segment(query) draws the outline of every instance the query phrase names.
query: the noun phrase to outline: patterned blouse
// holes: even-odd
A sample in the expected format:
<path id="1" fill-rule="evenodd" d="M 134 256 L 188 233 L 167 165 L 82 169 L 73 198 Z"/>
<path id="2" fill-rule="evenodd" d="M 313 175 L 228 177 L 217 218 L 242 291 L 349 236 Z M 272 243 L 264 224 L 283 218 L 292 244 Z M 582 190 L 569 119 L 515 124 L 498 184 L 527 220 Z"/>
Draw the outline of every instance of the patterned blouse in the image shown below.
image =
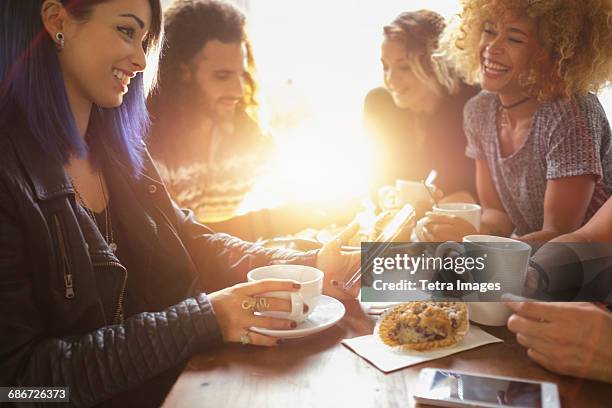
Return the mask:
<path id="1" fill-rule="evenodd" d="M 512 154 L 503 158 L 498 136 L 496 117 L 500 102 L 496 94 L 483 90 L 467 103 L 464 112 L 464 126 L 467 139 L 466 155 L 471 158 L 486 160 L 499 197 L 515 228 L 514 234 L 521 236 L 542 229 L 544 217 L 544 197 L 548 180 L 583 175 L 594 175 L 596 179 L 595 190 L 585 216 L 584 223 L 600 208 L 612 193 L 612 148 L 610 127 L 603 108 L 595 95 L 575 96 L 567 100 L 557 100 L 540 105 L 534 115 L 532 124 L 524 144 Z"/>

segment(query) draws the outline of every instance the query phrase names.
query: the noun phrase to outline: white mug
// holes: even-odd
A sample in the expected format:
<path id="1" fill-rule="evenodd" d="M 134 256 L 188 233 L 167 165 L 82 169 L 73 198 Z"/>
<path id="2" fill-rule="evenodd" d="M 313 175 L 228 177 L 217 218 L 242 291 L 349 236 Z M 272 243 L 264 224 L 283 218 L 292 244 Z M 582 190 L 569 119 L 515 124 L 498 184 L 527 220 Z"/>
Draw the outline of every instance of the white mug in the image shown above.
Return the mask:
<path id="1" fill-rule="evenodd" d="M 261 315 L 281 318 L 290 319 L 300 323 L 307 319 L 310 314 L 316 308 L 317 302 L 322 292 L 323 280 L 324 273 L 320 270 L 313 267 L 298 265 L 273 265 L 260 267 L 252 270 L 246 275 L 249 282 L 259 281 L 265 279 L 288 279 L 297 281 L 301 284 L 301 288 L 297 292 L 281 291 L 268 292 L 260 295 L 262 297 L 271 297 L 290 300 L 292 305 L 292 312 L 285 312 L 273 311 L 261 312 Z M 304 314 L 303 307 L 305 303 L 308 307 L 308 311 Z"/>
<path id="2" fill-rule="evenodd" d="M 455 215 L 464 219 L 472 224 L 478 232 L 480 229 L 481 211 L 481 206 L 471 203 L 439 203 L 438 205 L 434 205 L 431 212 L 438 214 Z M 423 228 L 427 220 L 426 216 L 418 221 L 414 231 L 415 240 L 421 242 L 425 240 L 422 234 Z"/>
<path id="3" fill-rule="evenodd" d="M 441 256 L 450 249 L 464 254 L 473 250 L 485 252 L 487 256 L 485 263 L 487 270 L 494 271 L 490 281 L 499 282 L 503 292 L 520 293 L 524 284 L 525 276 L 531 253 L 531 247 L 526 243 L 509 238 L 486 235 L 468 235 L 463 238 L 463 243 L 449 242 L 441 244 L 436 251 L 436 256 Z M 470 318 L 473 322 L 493 326 L 500 326 L 505 325 L 512 311 L 500 302 L 468 302 Z M 498 298 L 501 294 L 478 293 L 478 298 L 482 300 Z"/>
<path id="4" fill-rule="evenodd" d="M 394 187 L 390 186 L 384 186 L 379 189 L 379 204 L 381 208 L 386 209 L 400 208 L 407 204 L 411 204 L 415 208 L 422 202 L 432 203 L 431 197 L 422 182 L 397 179 Z"/>
<path id="5" fill-rule="evenodd" d="M 433 206 L 433 213 L 439 214 L 454 215 L 464 219 L 475 227 L 476 231 L 480 231 L 481 209 L 479 205 L 471 203 L 441 203 Z"/>

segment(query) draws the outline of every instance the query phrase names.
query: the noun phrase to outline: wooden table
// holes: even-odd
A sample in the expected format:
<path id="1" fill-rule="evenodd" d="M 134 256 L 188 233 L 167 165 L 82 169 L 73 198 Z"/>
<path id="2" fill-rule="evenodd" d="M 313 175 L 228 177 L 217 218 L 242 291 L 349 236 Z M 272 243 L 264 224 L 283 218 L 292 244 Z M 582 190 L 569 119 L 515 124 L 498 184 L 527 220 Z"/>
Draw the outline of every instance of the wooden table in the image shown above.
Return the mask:
<path id="1" fill-rule="evenodd" d="M 375 323 L 374 319 L 363 312 L 361 305 L 356 301 L 345 301 L 347 313 L 338 325 L 320 333 L 300 339 L 289 340 L 276 348 L 268 348 L 231 344 L 212 352 L 192 357 L 165 401 L 164 407 L 189 407 L 204 406 L 229 408 L 236 407 L 260 408 L 337 407 L 417 407 L 412 397 L 420 368 L 434 367 L 470 371 L 486 374 L 522 377 L 528 379 L 554 382 L 558 385 L 563 407 L 608 407 L 612 405 L 612 385 L 599 382 L 583 380 L 554 374 L 537 365 L 527 357 L 525 349 L 516 342 L 513 335 L 505 327 L 483 328 L 492 334 L 504 340 L 504 343 L 492 344 L 407 368 L 388 374 L 383 373 L 340 343 L 342 339 L 355 337 L 371 333 Z"/>

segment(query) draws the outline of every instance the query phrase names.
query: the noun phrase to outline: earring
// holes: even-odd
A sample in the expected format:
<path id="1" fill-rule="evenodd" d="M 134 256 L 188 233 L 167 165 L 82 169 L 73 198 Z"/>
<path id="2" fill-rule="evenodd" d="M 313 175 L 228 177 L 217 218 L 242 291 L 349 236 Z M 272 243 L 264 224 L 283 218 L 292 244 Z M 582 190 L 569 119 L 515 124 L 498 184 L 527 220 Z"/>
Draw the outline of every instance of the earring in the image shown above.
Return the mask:
<path id="1" fill-rule="evenodd" d="M 65 42 L 64 34 L 61 32 L 57 32 L 55 36 L 55 37 L 59 44 L 59 50 L 61 50 L 64 48 Z"/>

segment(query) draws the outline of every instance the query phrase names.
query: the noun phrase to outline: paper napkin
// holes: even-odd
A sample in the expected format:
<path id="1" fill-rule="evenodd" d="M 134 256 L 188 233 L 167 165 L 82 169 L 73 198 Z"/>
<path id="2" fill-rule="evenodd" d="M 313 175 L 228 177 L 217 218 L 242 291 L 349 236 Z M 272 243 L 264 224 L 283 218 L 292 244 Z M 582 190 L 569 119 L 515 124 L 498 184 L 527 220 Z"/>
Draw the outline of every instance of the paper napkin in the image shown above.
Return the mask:
<path id="1" fill-rule="evenodd" d="M 368 361 L 382 371 L 386 373 L 427 361 L 433 360 L 488 344 L 504 341 L 484 331 L 476 326 L 471 326 L 468 332 L 463 339 L 456 346 L 421 352 L 417 351 L 396 351 L 388 347 L 379 339 L 377 335 L 369 335 L 343 340 L 342 343 L 364 359 Z"/>

